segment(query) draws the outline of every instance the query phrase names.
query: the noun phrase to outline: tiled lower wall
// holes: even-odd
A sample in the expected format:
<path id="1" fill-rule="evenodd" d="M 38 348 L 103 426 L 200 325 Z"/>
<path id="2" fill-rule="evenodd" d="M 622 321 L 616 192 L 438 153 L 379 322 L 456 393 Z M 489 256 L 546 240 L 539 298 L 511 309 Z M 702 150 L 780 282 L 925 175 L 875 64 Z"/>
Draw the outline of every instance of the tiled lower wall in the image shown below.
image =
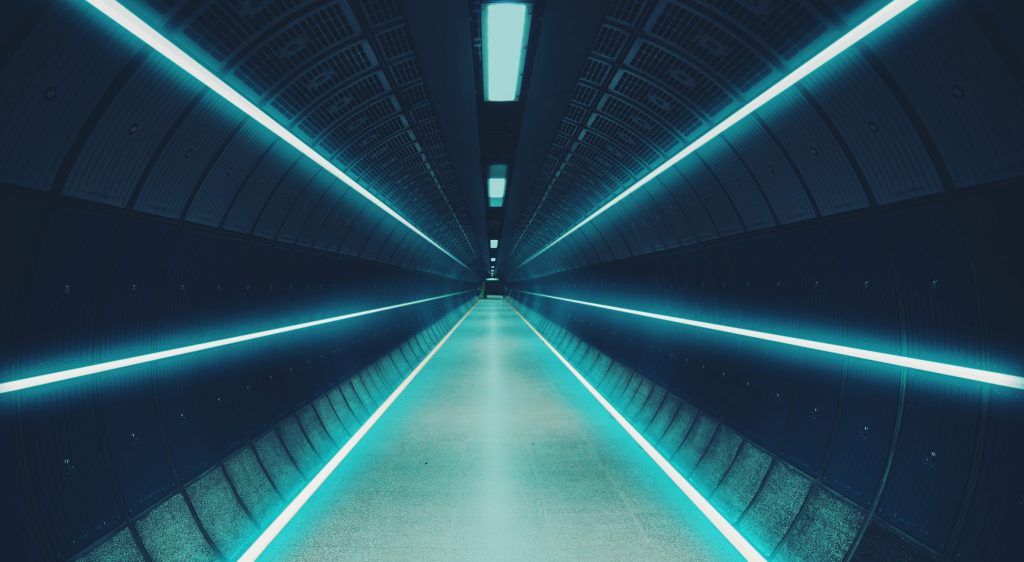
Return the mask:
<path id="1" fill-rule="evenodd" d="M 513 304 L 534 326 L 682 475 L 766 557 L 774 560 L 839 561 L 847 559 L 865 523 L 865 513 L 858 507 L 833 493 L 805 474 L 637 372 L 614 360 L 552 321 L 513 299 Z"/>
<path id="2" fill-rule="evenodd" d="M 193 561 L 233 559 L 243 551 L 326 462 L 351 436 L 452 327 L 473 303 L 467 302 L 430 327 L 393 350 L 356 375 L 309 402 L 187 485 L 184 492 L 172 495 L 87 550 L 79 559 L 90 561 L 146 561 L 146 555 L 155 562 L 185 560 Z"/>

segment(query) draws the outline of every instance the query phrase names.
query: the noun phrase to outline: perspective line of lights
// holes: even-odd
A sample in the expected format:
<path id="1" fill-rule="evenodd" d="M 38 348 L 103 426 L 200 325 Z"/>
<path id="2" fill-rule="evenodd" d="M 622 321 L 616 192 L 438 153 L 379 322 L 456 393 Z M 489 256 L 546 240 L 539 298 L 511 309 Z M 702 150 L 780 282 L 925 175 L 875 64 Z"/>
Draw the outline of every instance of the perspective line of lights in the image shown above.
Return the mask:
<path id="1" fill-rule="evenodd" d="M 745 560 L 762 562 L 766 560 L 739 532 L 729 521 L 716 510 L 707 499 L 702 496 L 692 484 L 673 467 L 670 462 L 601 395 L 586 379 L 513 305 L 513 310 L 543 343 L 644 451 L 739 553 Z"/>
<path id="2" fill-rule="evenodd" d="M 351 177 L 233 88 L 226 83 L 116 0 L 84 0 L 168 60 L 198 80 L 207 87 L 300 152 L 377 207 L 466 269 L 471 269 Z"/>
<path id="3" fill-rule="evenodd" d="M 676 154 L 624 190 L 574 226 L 521 262 L 520 266 L 527 264 L 602 214 L 711 141 L 770 101 L 802 80 L 819 68 L 869 35 L 919 1 L 920 0 L 893 0 L 763 92 L 703 134 Z"/>
<path id="4" fill-rule="evenodd" d="M 464 294 L 465 291 L 442 295 L 366 310 L 236 336 L 164 350 L 106 362 L 23 378 L 6 382 L 0 383 L 0 394 L 5 394 L 138 365 L 240 343 L 310 328 L 368 315 L 412 306 Z"/>
<path id="5" fill-rule="evenodd" d="M 270 524 L 237 560 L 247 562 L 255 561 L 265 550 L 330 476 L 341 463 L 422 370 L 475 308 L 476 304 L 471 307 L 388 397 L 313 478 Z"/>
<path id="6" fill-rule="evenodd" d="M 538 293 L 523 291 L 524 294 L 647 318 L 708 330 L 777 343 L 916 370 L 1004 387 L 1024 390 L 1024 377 L 1008 374 L 869 350 L 730 326 L 586 301 Z"/>

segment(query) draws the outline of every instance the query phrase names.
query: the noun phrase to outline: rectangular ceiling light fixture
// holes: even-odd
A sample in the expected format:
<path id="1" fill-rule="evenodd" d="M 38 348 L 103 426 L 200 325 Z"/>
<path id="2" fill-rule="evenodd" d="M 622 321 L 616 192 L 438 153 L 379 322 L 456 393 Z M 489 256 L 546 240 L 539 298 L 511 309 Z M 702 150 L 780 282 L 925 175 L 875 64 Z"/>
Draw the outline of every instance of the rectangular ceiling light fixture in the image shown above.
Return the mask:
<path id="1" fill-rule="evenodd" d="M 85 0 L 91 5 L 141 41 L 200 82 L 318 165 L 374 205 L 463 267 L 469 269 L 465 264 L 362 185 L 277 121 L 203 65 L 169 40 L 117 0 Z"/>
<path id="2" fill-rule="evenodd" d="M 581 221 L 527 258 L 520 265 L 525 265 L 539 256 L 666 171 L 787 90 L 918 2 L 918 0 L 893 0 L 835 41 L 703 134 L 680 151 L 604 204 Z"/>
<path id="3" fill-rule="evenodd" d="M 512 102 L 518 100 L 524 66 L 530 19 L 530 5 L 525 3 L 484 3 L 482 7 L 482 44 L 484 95 L 485 102 Z"/>
<path id="4" fill-rule="evenodd" d="M 725 333 L 848 357 L 886 364 L 904 368 L 1010 388 L 1024 390 L 1024 377 L 1003 373 L 858 348 L 708 322 L 627 308 L 538 293 L 523 291 L 528 295 L 651 319 L 718 332 Z"/>
<path id="5" fill-rule="evenodd" d="M 497 249 L 498 247 L 498 240 L 496 239 L 491 239 L 490 242 L 490 248 L 493 249 Z"/>
<path id="6" fill-rule="evenodd" d="M 496 262 L 496 257 L 491 257 L 490 260 L 492 263 Z"/>
<path id="7" fill-rule="evenodd" d="M 501 207 L 506 193 L 507 177 L 507 166 L 503 164 L 494 164 L 489 167 L 489 173 L 487 182 L 489 203 L 490 207 Z"/>

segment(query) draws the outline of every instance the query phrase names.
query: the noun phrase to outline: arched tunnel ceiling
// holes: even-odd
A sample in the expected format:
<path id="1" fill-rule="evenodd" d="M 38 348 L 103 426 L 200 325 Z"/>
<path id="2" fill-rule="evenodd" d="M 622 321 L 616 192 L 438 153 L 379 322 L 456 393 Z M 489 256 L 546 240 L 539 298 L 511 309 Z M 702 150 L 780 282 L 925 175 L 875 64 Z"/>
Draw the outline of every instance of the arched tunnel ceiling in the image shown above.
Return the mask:
<path id="1" fill-rule="evenodd" d="M 258 465 L 264 438 L 299 452 L 327 395 L 371 372 L 405 376 L 481 293 L 494 217 L 502 228 L 497 261 L 505 295 L 560 339 L 567 358 L 604 378 L 633 410 L 661 407 L 663 444 L 712 490 L 743 489 L 750 509 L 734 502 L 741 533 L 803 548 L 802 559 L 998 560 L 1019 558 L 1022 534 L 1022 393 L 980 378 L 940 379 L 897 362 L 857 363 L 852 355 L 795 355 L 720 335 L 752 330 L 911 358 L 920 356 L 1015 379 L 1024 371 L 1019 214 L 1024 173 L 1024 3 L 1013 0 L 926 0 L 548 250 L 549 244 L 787 71 L 884 4 L 883 0 L 535 0 L 521 102 L 482 120 L 478 37 L 480 0 L 134 0 L 123 2 L 424 231 L 423 238 L 81 1 L 10 0 L 0 14 L 0 320 L 2 405 L 0 491 L 11 516 L 0 532 L 8 559 L 66 559 L 124 543 L 181 556 L 175 542 L 143 538 L 147 520 L 207 525 L 183 498 L 203 498 L 201 479 L 220 473 L 226 488 L 240 442 Z M 511 174 L 505 209 L 485 209 L 482 168 L 506 147 L 488 134 L 504 134 Z M 233 340 L 260 334 L 260 345 L 203 357 L 184 347 Z M 735 328 L 687 333 L 647 321 L 660 317 Z M 679 398 L 667 409 L 649 400 L 654 381 Z M 486 347 L 525 355 L 501 328 Z M 334 326 L 275 339 L 282 328 Z M 152 355 L 133 372 L 109 365 Z M 169 524 L 150 537 L 183 534 Z M 193 544 L 215 544 L 196 530 Z"/>
<path id="2" fill-rule="evenodd" d="M 511 217 L 505 224 L 501 261 L 513 279 L 724 238 L 980 184 L 1020 174 L 1024 167 L 1019 151 L 1024 114 L 1020 111 L 1019 45 L 1013 45 L 981 3 L 934 2 L 917 5 L 887 27 L 666 172 L 608 212 L 541 255 L 542 249 L 606 202 L 885 3 L 876 0 L 755 2 L 652 0 L 614 0 L 594 27 L 588 52 L 575 63 L 579 70 L 571 87 L 557 100 L 564 109 L 557 123 L 551 123 L 551 97 L 528 99 L 523 129 L 540 131 L 536 138 L 522 138 L 510 192 Z M 539 42 L 536 73 L 545 73 L 545 49 L 560 49 L 558 35 L 544 35 Z M 985 92 L 985 96 L 965 94 L 967 90 Z"/>
<path id="3" fill-rule="evenodd" d="M 13 184 L 241 234 L 455 275 L 470 274 L 352 192 L 346 186 L 86 5 L 40 3 L 23 7 L 12 18 L 19 30 L 8 37 L 10 58 L 1 61 L 8 128 L 0 140 L 4 155 L 0 178 Z M 472 62 L 468 50 L 425 75 L 414 44 L 428 42 L 430 56 L 445 57 L 460 37 L 468 44 L 469 27 L 448 30 L 449 46 L 435 44 L 441 30 L 419 11 L 408 19 L 398 1 L 185 2 L 136 0 L 124 4 L 305 141 L 473 270 L 482 270 L 484 243 L 478 157 L 464 147 L 475 145 L 475 127 L 463 126 L 472 109 L 445 97 L 435 102 L 438 85 L 460 85 L 472 96 Z"/>

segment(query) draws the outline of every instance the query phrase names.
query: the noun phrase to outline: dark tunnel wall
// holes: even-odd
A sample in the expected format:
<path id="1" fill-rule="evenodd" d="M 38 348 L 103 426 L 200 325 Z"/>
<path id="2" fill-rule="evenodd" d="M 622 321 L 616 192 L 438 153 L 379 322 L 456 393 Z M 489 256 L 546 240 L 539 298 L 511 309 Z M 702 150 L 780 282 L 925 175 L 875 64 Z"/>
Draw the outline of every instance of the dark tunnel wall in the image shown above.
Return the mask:
<path id="1" fill-rule="evenodd" d="M 781 29 L 803 30 L 806 46 L 843 24 L 877 3 L 790 2 L 786 24 L 754 7 L 729 11 L 719 2 L 613 2 L 543 166 L 524 188 L 529 197 L 502 259 L 513 300 L 671 392 L 840 500 L 863 517 L 850 551 L 829 554 L 837 560 L 1018 559 L 1024 518 L 1024 487 L 1014 467 L 1023 461 L 1024 392 L 787 348 L 538 297 L 537 292 L 1016 374 L 1024 372 L 1024 343 L 1017 325 L 1024 309 L 1018 213 L 1024 164 L 1021 43 L 1005 22 L 1021 20 L 1020 5 L 1009 2 L 922 2 L 878 33 L 539 256 L 528 258 L 737 106 L 734 100 L 758 89 L 725 74 L 725 68 L 776 79 L 800 51 L 780 49 Z M 668 13 L 706 25 L 705 38 L 672 37 Z M 811 495 L 799 497 L 801 513 L 814 508 Z M 733 44 L 716 55 L 707 48 L 715 42 Z M 725 462 L 740 472 L 744 459 L 729 457 Z M 782 530 L 799 533 L 792 518 Z M 737 65 L 721 66 L 727 54 Z"/>
<path id="2" fill-rule="evenodd" d="M 837 560 L 995 560 L 1020 558 L 1024 509 L 1023 392 L 700 332 L 529 295 L 540 292 L 1018 374 L 1024 373 L 1019 211 L 1024 205 L 1024 51 L 1021 3 L 1004 0 L 927 0 L 561 242 L 538 254 L 547 244 L 880 5 L 881 0 L 788 0 L 768 3 L 703 0 L 546 1 L 543 9 L 509 187 L 493 290 L 503 290 L 551 335 L 567 329 L 578 356 L 616 364 L 701 412 L 691 432 L 732 475 L 748 464 L 739 447 L 778 468 L 750 481 L 792 503 L 762 515 L 790 539 L 768 554 L 784 559 L 795 541 L 823 553 L 831 522 L 812 532 L 798 528 L 827 496 L 857 523 Z M 475 111 L 464 90 L 448 97 L 445 85 L 473 83 L 470 57 L 445 57 L 466 29 L 437 40 L 437 13 L 391 0 L 244 2 L 138 0 L 125 4 L 384 200 L 469 267 L 464 268 L 79 1 L 3 1 L 0 41 L 0 381 L 360 310 L 452 294 L 436 300 L 288 335 L 148 364 L 0 397 L 0 496 L 5 500 L 1 541 L 10 559 L 162 559 L 182 548 L 210 560 L 235 554 L 444 334 L 474 298 L 487 257 Z M 461 2 L 449 3 L 438 14 L 462 14 Z M 772 479 L 782 473 L 804 493 Z"/>
<path id="3" fill-rule="evenodd" d="M 834 359 L 824 354 L 688 328 L 532 296 L 523 290 L 560 296 L 1003 372 L 1021 373 L 1024 359 L 1017 322 L 1024 307 L 1019 289 L 1004 286 L 1007 278 L 1019 279 L 1021 265 L 1004 260 L 1017 247 L 1011 216 L 1024 201 L 1005 187 L 984 201 L 959 204 L 960 217 L 943 204 L 891 208 L 877 216 L 845 219 L 758 237 L 604 263 L 514 285 L 513 297 L 714 417 L 874 517 L 881 525 L 870 530 L 886 558 L 900 547 L 925 559 L 945 555 L 963 559 L 991 560 L 1012 558 L 1022 545 L 1017 530 L 1024 518 L 1022 481 L 1012 468 L 1024 460 L 1019 432 L 1024 428 L 1024 392 L 853 360 Z M 978 228 L 964 233 L 964 222 Z"/>
<path id="4" fill-rule="evenodd" d="M 571 97 L 561 101 L 568 105 L 537 175 L 520 179 L 526 200 L 517 229 L 506 231 L 506 277 L 524 278 L 603 261 L 748 234 L 772 228 L 1019 177 L 1024 170 L 1024 113 L 1020 108 L 1023 47 L 998 27 L 998 22 L 1020 20 L 1018 3 L 937 1 L 919 4 L 872 36 L 666 172 L 614 208 L 531 262 L 536 252 L 730 113 L 802 61 L 881 2 L 850 2 L 861 7 L 845 18 L 797 2 L 787 3 L 786 19 L 753 13 L 722 14 L 700 3 L 686 6 L 667 0 L 659 2 L 620 2 L 610 9 L 600 32 L 618 39 L 598 38 Z M 681 18 L 734 47 L 717 55 L 701 47 L 701 37 L 675 37 L 673 19 Z M 786 25 L 801 29 L 788 57 L 769 55 L 764 46 Z"/>
<path id="5" fill-rule="evenodd" d="M 4 344 L 0 382 L 169 348 L 452 293 L 447 298 L 284 335 L 0 396 L 3 458 L 0 468 L 6 510 L 3 542 L 11 559 L 67 558 L 175 498 L 240 447 L 293 418 L 295 412 L 476 296 L 475 283 L 372 261 L 218 232 L 177 221 L 156 221 L 102 205 L 69 203 L 53 196 L 7 187 L 0 198 L 0 252 L 5 259 L 0 284 L 5 295 L 0 331 Z M 404 376 L 426 351 L 418 348 L 399 366 L 388 368 L 388 377 Z M 309 477 L 309 459 L 295 459 L 301 472 Z M 204 494 L 194 490 L 181 501 L 197 502 Z M 326 459 L 324 447 L 318 443 L 315 458 Z M 286 498 L 291 488 L 275 490 Z"/>
<path id="6" fill-rule="evenodd" d="M 6 126 L 0 134 L 0 179 L 11 184 L 303 247 L 326 250 L 475 280 L 475 273 L 467 272 L 234 108 L 89 7 L 78 3 L 38 2 L 25 9 L 7 36 L 0 76 Z M 347 2 L 332 2 L 319 7 L 296 2 L 246 15 L 211 4 L 182 22 L 151 19 L 167 33 L 285 125 L 289 126 L 465 263 L 477 261 L 483 234 L 473 232 L 460 187 L 455 183 L 433 111 L 399 12 L 393 5 L 355 19 Z M 314 46 L 296 38 L 304 26 L 327 25 Z M 223 27 L 239 34 L 218 35 Z M 140 2 L 144 14 L 153 11 Z"/>
<path id="7" fill-rule="evenodd" d="M 0 339 L 0 382 L 421 299 L 444 298 L 273 337 L 140 365 L 0 396 L 0 495 L 4 500 L 4 559 L 167 559 L 188 551 L 194 559 L 230 558 L 250 541 L 430 350 L 476 296 L 485 240 L 474 213 L 482 195 L 455 180 L 467 164 L 463 155 L 448 155 L 401 7 L 394 2 L 128 2 L 150 21 L 467 265 L 460 265 L 82 2 L 14 2 L 0 5 L 0 119 Z"/>

